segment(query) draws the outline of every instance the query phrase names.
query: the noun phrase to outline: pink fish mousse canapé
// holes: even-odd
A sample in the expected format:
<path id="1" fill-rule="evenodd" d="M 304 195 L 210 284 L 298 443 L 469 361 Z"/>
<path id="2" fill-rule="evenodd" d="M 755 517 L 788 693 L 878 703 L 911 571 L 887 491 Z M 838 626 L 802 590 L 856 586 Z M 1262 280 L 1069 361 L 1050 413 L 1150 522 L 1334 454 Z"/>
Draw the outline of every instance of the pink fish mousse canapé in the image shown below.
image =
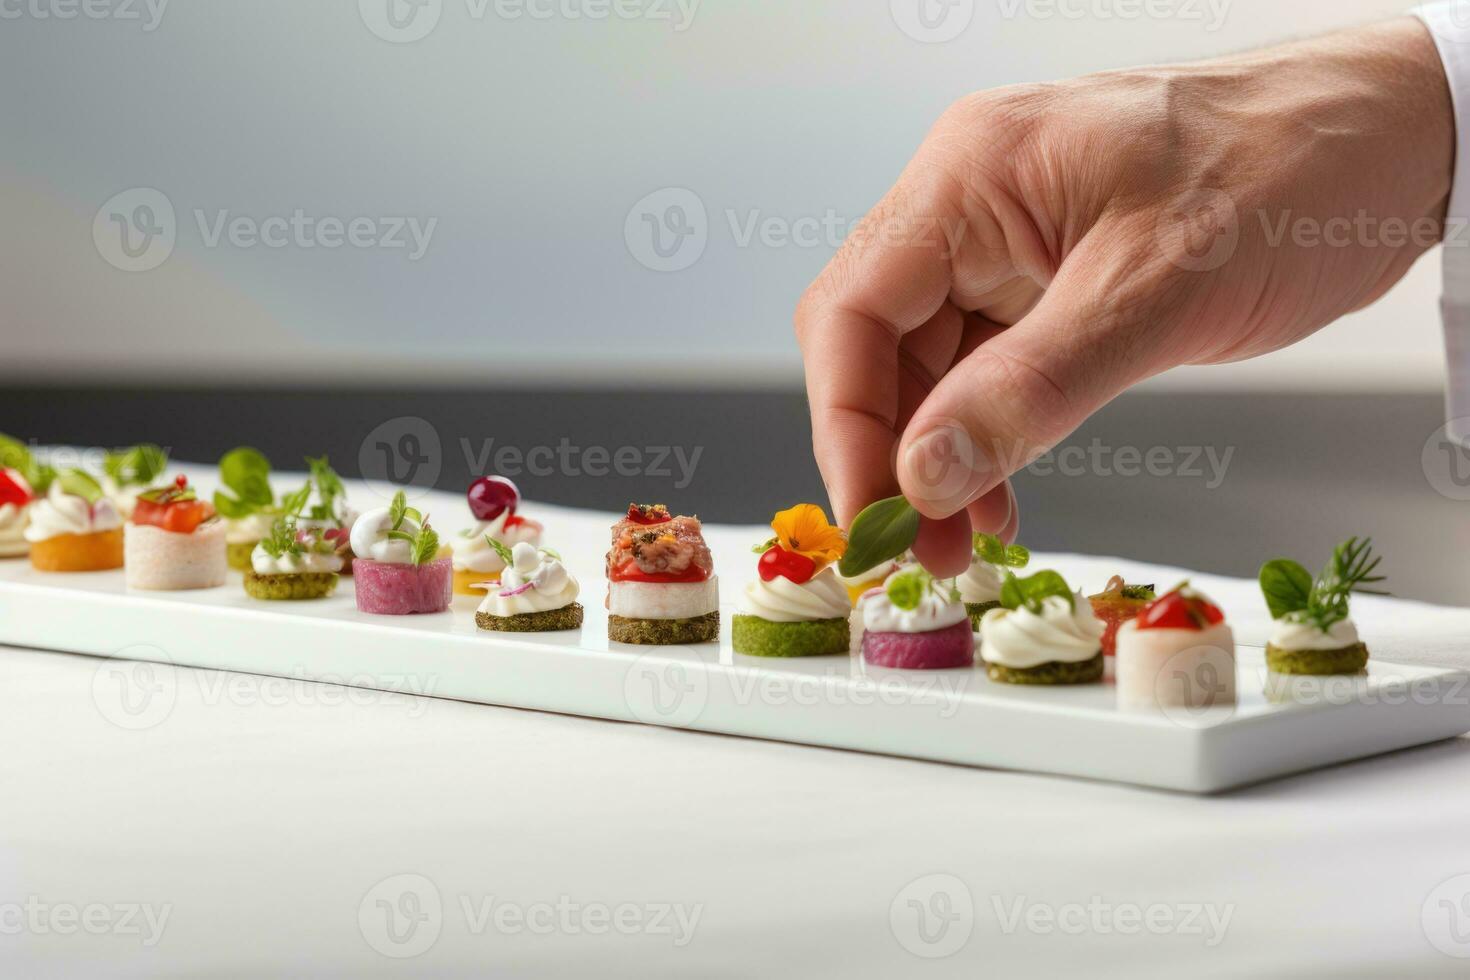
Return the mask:
<path id="1" fill-rule="evenodd" d="M 407 506 L 400 491 L 391 507 L 373 510 L 363 514 L 354 522 L 350 539 L 353 552 L 357 555 L 352 565 L 358 611 L 379 615 L 431 614 L 448 610 L 452 599 L 453 563 L 450 557 L 436 557 L 438 551 L 437 538 L 425 518 Z"/>
<path id="2" fill-rule="evenodd" d="M 858 609 L 864 624 L 862 647 L 864 661 L 875 666 L 913 670 L 940 670 L 972 667 L 974 663 L 975 638 L 965 606 L 956 597 L 950 584 L 935 581 L 925 570 L 914 568 L 896 572 L 882 588 L 871 590 L 863 596 Z"/>
<path id="3" fill-rule="evenodd" d="M 453 564 L 450 558 L 438 559 L 422 564 L 387 562 L 358 558 L 352 563 L 357 607 L 361 612 L 379 615 L 406 615 L 443 612 L 448 609 L 452 598 Z"/>

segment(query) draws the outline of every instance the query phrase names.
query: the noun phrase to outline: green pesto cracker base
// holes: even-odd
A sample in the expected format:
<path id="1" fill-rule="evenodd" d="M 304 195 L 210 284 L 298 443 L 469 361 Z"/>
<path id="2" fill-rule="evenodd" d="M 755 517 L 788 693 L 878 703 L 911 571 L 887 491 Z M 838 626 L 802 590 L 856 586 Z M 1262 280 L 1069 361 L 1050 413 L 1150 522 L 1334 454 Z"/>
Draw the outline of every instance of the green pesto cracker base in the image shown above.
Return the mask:
<path id="1" fill-rule="evenodd" d="M 993 681 L 1016 685 L 1041 686 L 1056 686 L 1089 684 L 1101 681 L 1104 675 L 1105 665 L 1104 655 L 1100 652 L 1092 660 L 1074 663 L 1052 662 L 1028 669 L 1011 668 L 991 663 L 986 664 L 988 677 Z"/>
<path id="2" fill-rule="evenodd" d="M 994 609 L 1001 608 L 1001 603 L 996 601 L 981 603 L 964 603 L 972 625 L 972 631 L 979 632 L 981 628 L 981 620 L 986 613 Z"/>
<path id="3" fill-rule="evenodd" d="M 247 594 L 254 598 L 264 600 L 305 600 L 326 598 L 334 593 L 339 575 L 331 572 L 261 575 L 247 569 L 244 576 L 244 587 Z"/>
<path id="4" fill-rule="evenodd" d="M 719 613 L 715 611 L 702 616 L 686 619 L 658 620 L 631 619 L 613 615 L 608 616 L 608 636 L 611 641 L 642 645 L 681 645 L 717 641 L 719 633 Z"/>
<path id="5" fill-rule="evenodd" d="M 851 645 L 849 620 L 845 618 L 802 622 L 776 622 L 749 615 L 735 615 L 732 621 L 732 642 L 734 651 L 740 654 L 760 657 L 787 658 L 849 654 Z"/>
<path id="6" fill-rule="evenodd" d="M 255 541 L 249 542 L 227 543 L 227 561 L 230 568 L 241 571 L 252 571 L 251 555 L 259 542 Z"/>
<path id="7" fill-rule="evenodd" d="M 500 617 L 477 611 L 475 619 L 478 628 L 485 631 L 508 632 L 553 632 L 579 629 L 583 621 L 583 606 L 574 602 L 566 607 L 505 617 Z"/>
<path id="8" fill-rule="evenodd" d="M 1369 658 L 1368 648 L 1360 643 L 1355 645 L 1335 650 L 1324 650 L 1285 651 L 1271 645 L 1267 645 L 1267 662 L 1269 668 L 1273 673 L 1299 675 L 1348 675 L 1360 673 L 1367 665 Z"/>

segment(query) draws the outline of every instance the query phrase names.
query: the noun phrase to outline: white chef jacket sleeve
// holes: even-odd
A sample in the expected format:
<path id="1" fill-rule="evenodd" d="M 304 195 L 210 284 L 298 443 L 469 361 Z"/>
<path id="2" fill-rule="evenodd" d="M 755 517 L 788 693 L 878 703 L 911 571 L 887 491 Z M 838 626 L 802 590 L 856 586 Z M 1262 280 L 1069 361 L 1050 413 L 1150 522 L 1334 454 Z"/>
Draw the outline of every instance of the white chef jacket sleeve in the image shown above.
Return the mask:
<path id="1" fill-rule="evenodd" d="M 1470 0 L 1439 0 L 1415 6 L 1413 13 L 1427 25 L 1442 59 L 1451 91 L 1456 127 L 1456 158 L 1443 253 L 1444 281 L 1441 305 L 1447 356 L 1447 410 L 1452 438 L 1470 447 Z"/>

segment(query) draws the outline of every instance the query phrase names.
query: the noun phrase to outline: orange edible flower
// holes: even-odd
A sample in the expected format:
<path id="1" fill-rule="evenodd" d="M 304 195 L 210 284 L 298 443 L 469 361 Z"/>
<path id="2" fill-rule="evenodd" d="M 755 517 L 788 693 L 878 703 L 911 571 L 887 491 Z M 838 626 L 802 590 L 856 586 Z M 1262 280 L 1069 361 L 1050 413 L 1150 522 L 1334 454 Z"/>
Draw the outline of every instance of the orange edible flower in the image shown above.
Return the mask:
<path id="1" fill-rule="evenodd" d="M 771 525 L 777 536 L 777 544 L 785 550 L 803 555 L 820 565 L 840 560 L 848 546 L 844 532 L 831 524 L 820 507 L 810 504 L 800 504 L 776 515 Z"/>

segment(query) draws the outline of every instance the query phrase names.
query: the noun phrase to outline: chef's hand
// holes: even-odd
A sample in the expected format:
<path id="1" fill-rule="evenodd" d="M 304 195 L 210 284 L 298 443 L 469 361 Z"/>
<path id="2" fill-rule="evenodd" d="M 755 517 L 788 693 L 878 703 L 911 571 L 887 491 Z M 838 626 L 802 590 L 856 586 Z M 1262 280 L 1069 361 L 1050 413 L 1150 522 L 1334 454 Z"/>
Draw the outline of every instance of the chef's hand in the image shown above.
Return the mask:
<path id="1" fill-rule="evenodd" d="M 1442 234 L 1454 156 L 1454 122 L 1447 83 L 1431 36 L 1417 20 L 1405 18 L 1304 43 L 1202 64 L 1105 73 L 1058 84 L 1017 86 L 968 96 L 946 111 L 888 195 L 868 214 L 800 302 L 795 321 L 805 363 L 817 458 L 839 522 L 846 527 L 863 506 L 901 490 L 925 517 L 916 552 L 936 575 L 957 574 L 968 562 L 971 529 L 1014 536 L 1020 516 L 1007 477 L 1052 447 L 1125 388 L 1177 365 L 1236 361 L 1285 347 L 1383 295 Z"/>

